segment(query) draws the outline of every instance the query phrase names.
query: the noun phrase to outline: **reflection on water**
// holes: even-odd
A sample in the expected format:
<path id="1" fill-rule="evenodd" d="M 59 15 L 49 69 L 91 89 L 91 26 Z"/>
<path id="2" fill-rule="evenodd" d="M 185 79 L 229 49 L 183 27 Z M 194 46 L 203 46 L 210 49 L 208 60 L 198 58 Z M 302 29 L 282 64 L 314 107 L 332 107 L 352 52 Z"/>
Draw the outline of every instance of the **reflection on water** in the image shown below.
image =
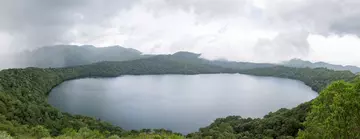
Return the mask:
<path id="1" fill-rule="evenodd" d="M 186 133 L 197 131 L 199 127 L 203 127 L 208 125 L 217 118 L 224 117 L 231 115 L 239 115 L 243 117 L 261 117 L 270 112 L 284 107 L 289 108 L 296 106 L 301 103 L 315 98 L 318 94 L 301 82 L 293 80 L 268 77 L 260 77 L 237 74 L 204 74 L 200 75 L 155 75 L 133 76 L 125 76 L 114 78 L 91 78 L 74 80 L 65 82 L 53 89 L 49 96 L 49 103 L 63 111 L 75 114 L 79 114 L 96 117 L 120 126 L 126 129 L 159 128 L 163 128 L 172 130 L 176 132 Z"/>

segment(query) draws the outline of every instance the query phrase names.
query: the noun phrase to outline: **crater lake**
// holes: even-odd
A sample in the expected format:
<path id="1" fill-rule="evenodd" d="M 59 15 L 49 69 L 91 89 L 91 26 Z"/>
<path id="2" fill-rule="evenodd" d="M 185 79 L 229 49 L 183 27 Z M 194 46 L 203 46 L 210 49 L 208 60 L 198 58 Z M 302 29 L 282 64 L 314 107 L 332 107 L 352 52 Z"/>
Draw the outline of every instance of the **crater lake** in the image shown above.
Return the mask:
<path id="1" fill-rule="evenodd" d="M 238 115 L 244 117 L 256 117 L 260 118 L 272 111 L 275 111 L 281 108 L 291 108 L 317 97 L 317 93 L 300 81 L 271 77 L 264 77 L 236 74 L 200 74 L 198 75 L 127 75 L 114 78 L 86 78 L 67 81 L 54 88 L 50 93 L 48 99 L 49 104 L 64 112 L 95 117 L 119 126 L 127 130 L 149 128 L 162 128 L 185 134 L 196 131 L 201 127 L 207 126 L 217 118 L 233 115 Z"/>

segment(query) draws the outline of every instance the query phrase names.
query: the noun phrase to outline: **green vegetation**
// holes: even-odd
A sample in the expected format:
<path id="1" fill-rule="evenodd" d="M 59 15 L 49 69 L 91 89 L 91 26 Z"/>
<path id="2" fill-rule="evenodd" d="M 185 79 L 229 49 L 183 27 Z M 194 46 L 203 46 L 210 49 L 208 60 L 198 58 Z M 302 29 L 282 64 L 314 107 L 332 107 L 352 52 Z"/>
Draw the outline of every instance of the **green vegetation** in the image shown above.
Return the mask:
<path id="1" fill-rule="evenodd" d="M 210 65 L 217 66 L 238 71 L 239 70 L 251 69 L 260 68 L 274 67 L 277 66 L 277 65 L 265 63 L 259 63 L 241 62 L 237 62 L 222 60 L 209 60 L 201 58 L 200 59 L 200 54 L 198 54 L 187 52 L 178 52 L 176 53 L 167 57 L 173 60 L 181 62 L 197 64 L 206 64 Z"/>
<path id="2" fill-rule="evenodd" d="M 100 133 L 99 131 L 95 130 L 91 130 L 86 127 L 76 130 L 67 128 L 62 130 L 62 134 L 58 136 L 54 137 L 51 137 L 48 130 L 45 128 L 41 126 L 37 126 L 29 129 L 24 128 L 23 130 L 20 130 L 21 134 L 19 132 L 17 136 L 12 136 L 8 133 L 4 131 L 0 131 L 0 138 L 3 139 L 40 139 L 38 138 L 45 139 L 181 139 L 185 138 L 184 136 L 177 134 L 170 133 L 166 132 L 161 132 L 149 130 L 149 132 L 145 132 L 127 135 L 126 137 L 120 137 L 117 135 L 111 135 L 104 133 Z"/>
<path id="3" fill-rule="evenodd" d="M 308 68 L 295 68 L 279 66 L 275 66 L 277 67 L 261 68 L 246 70 L 241 71 L 241 73 L 259 76 L 272 76 L 276 77 L 293 79 L 301 81 L 312 88 L 315 91 L 319 92 L 333 81 L 343 80 L 348 81 L 354 79 L 355 74 L 354 74 L 349 71 L 336 71 L 324 68 L 318 68 L 314 69 Z"/>
<path id="4" fill-rule="evenodd" d="M 116 137 L 116 136 L 128 138 L 140 138 L 144 136 L 151 138 L 182 138 L 179 135 L 165 130 L 156 130 L 126 131 L 120 128 L 94 118 L 83 116 L 63 113 L 52 107 L 47 102 L 47 95 L 52 88 L 67 80 L 89 77 L 112 77 L 124 75 L 165 74 L 235 73 L 242 73 L 263 76 L 269 76 L 282 77 L 300 80 L 304 82 L 315 90 L 319 90 L 331 82 L 339 79 L 350 80 L 356 76 L 350 72 L 321 69 L 310 69 L 306 68 L 302 69 L 281 67 L 275 67 L 247 70 L 238 70 L 231 68 L 222 67 L 207 63 L 200 63 L 189 59 L 185 60 L 176 56 L 158 56 L 130 61 L 118 62 L 102 62 L 88 65 L 63 68 L 51 68 L 45 69 L 37 68 L 15 69 L 1 70 L 0 75 L 0 130 L 5 131 L 0 136 L 11 138 L 7 134 L 13 137 L 32 137 L 36 138 L 52 136 L 60 138 L 65 136 L 80 137 L 84 137 L 85 133 L 98 138 Z M 301 123 L 304 121 L 306 112 L 308 109 L 308 104 L 304 104 L 291 110 L 282 109 L 274 113 L 271 113 L 262 119 L 252 119 L 233 116 L 226 118 L 217 120 L 208 127 L 200 129 L 200 131 L 189 135 L 188 137 L 199 138 L 207 137 L 220 138 L 246 137 L 250 138 L 275 137 L 282 137 L 295 136 L 298 130 L 304 128 Z"/>
<path id="5" fill-rule="evenodd" d="M 360 138 L 360 100 L 360 80 L 358 78 L 352 83 L 341 81 L 335 82 L 322 91 L 319 96 L 312 102 L 311 111 L 306 118 L 306 122 L 304 124 L 306 128 L 305 130 L 299 133 L 299 138 L 337 138 L 341 139 Z"/>
<path id="6" fill-rule="evenodd" d="M 259 138 L 257 139 L 271 138 L 290 139 L 296 136 L 299 129 L 304 129 L 304 127 L 301 123 L 305 121 L 306 114 L 309 110 L 309 103 L 304 103 L 292 109 L 287 109 L 283 108 L 273 113 L 271 112 L 267 115 L 265 115 L 262 119 L 258 118 L 253 119 L 251 118 L 243 118 L 239 116 L 231 116 L 224 118 L 219 118 L 215 120 L 212 124 L 207 127 L 199 129 L 199 132 L 193 133 L 188 135 L 189 138 L 200 139 L 204 138 L 229 139 L 235 139 L 239 138 L 243 139 L 250 139 Z"/>

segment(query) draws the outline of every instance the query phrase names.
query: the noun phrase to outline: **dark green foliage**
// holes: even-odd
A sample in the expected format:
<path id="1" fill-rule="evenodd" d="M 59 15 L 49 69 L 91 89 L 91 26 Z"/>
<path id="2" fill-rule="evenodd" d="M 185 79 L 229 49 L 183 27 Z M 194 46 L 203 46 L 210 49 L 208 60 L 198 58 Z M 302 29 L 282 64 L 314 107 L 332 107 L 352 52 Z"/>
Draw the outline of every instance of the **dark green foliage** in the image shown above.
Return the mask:
<path id="1" fill-rule="evenodd" d="M 360 138 L 360 112 L 360 83 L 359 79 L 357 79 L 351 83 L 342 81 L 334 82 L 320 93 L 320 94 L 312 103 L 310 112 L 306 118 L 306 122 L 304 124 L 306 128 L 304 131 L 299 132 L 300 135 L 299 138 L 330 138 L 347 139 L 351 139 Z"/>
<path id="2" fill-rule="evenodd" d="M 302 81 L 303 82 L 307 85 L 309 86 L 315 91 L 319 92 L 333 81 L 344 80 L 349 81 L 353 79 L 354 79 L 355 75 L 349 71 L 336 71 L 324 68 L 318 68 L 314 69 L 308 68 L 295 68 L 279 66 L 275 66 L 277 67 L 261 68 L 246 70 L 241 71 L 241 73 L 246 74 L 261 76 L 273 76 L 277 77 L 293 79 Z"/>
<path id="3" fill-rule="evenodd" d="M 247 138 L 252 139 L 257 138 L 261 139 L 266 138 L 291 138 L 296 136 L 299 129 L 304 129 L 302 123 L 305 119 L 306 114 L 309 110 L 309 103 L 304 103 L 294 108 L 289 110 L 284 108 L 277 111 L 273 113 L 271 112 L 267 115 L 265 115 L 263 119 L 255 118 L 257 119 L 247 118 L 243 118 L 239 116 L 230 116 L 225 118 L 221 118 L 217 119 L 210 125 L 208 127 L 202 128 L 198 132 L 190 134 L 186 137 L 193 138 L 213 138 L 217 139 L 226 138 Z"/>
<path id="4" fill-rule="evenodd" d="M 248 69 L 263 68 L 274 67 L 278 65 L 266 63 L 258 63 L 242 62 L 238 62 L 222 60 L 214 60 L 210 62 L 214 65 L 215 65 L 224 67 L 229 68 L 241 70 L 242 69 Z"/>
<path id="5" fill-rule="evenodd" d="M 0 138 L 3 139 L 57 139 L 119 139 L 121 138 L 117 135 L 110 135 L 107 133 L 102 133 L 97 130 L 90 130 L 89 128 L 85 127 L 81 128 L 78 130 L 67 128 L 62 130 L 61 135 L 55 137 L 51 137 L 49 134 L 48 130 L 42 126 L 38 126 L 30 128 L 28 127 L 17 126 L 16 129 L 16 134 L 9 134 L 9 132 L 1 131 L 0 132 Z M 123 139 L 182 139 L 185 137 L 183 136 L 178 134 L 174 134 L 171 132 L 166 132 L 156 133 L 153 131 L 151 131 L 147 133 L 142 133 L 142 132 L 134 134 L 130 134 L 124 137 L 120 137 Z"/>

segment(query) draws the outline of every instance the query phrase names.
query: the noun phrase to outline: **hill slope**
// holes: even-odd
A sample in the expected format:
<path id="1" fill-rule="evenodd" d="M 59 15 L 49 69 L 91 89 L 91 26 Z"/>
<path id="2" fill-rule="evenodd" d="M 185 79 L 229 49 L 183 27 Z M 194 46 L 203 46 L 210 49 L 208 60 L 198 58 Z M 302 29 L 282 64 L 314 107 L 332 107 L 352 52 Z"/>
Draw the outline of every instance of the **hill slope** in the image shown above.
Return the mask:
<path id="1" fill-rule="evenodd" d="M 330 69 L 335 70 L 348 70 L 354 73 L 358 73 L 360 72 L 360 68 L 355 66 L 346 66 L 331 64 L 323 62 L 317 62 L 313 63 L 309 61 L 305 61 L 300 59 L 294 59 L 287 61 L 282 64 L 285 66 L 291 67 L 306 68 L 306 67 L 313 68 L 321 68 L 321 67 Z"/>
<path id="2" fill-rule="evenodd" d="M 88 45 L 83 46 L 69 45 L 57 45 L 55 46 L 48 46 L 37 49 L 30 51 L 22 52 L 21 54 L 17 54 L 17 59 L 16 63 L 17 63 L 23 67 L 41 67 L 45 68 L 50 67 L 64 67 L 89 64 L 102 61 L 124 61 L 137 59 L 145 57 L 140 51 L 134 49 L 121 47 L 121 46 L 97 47 L 92 46 Z"/>
<path id="3" fill-rule="evenodd" d="M 200 54 L 196 54 L 194 53 L 181 51 L 181 52 L 174 53 L 172 58 L 177 60 L 180 61 L 191 63 L 203 64 L 207 64 L 211 65 L 218 66 L 230 69 L 236 70 L 251 69 L 258 68 L 273 67 L 278 66 L 274 64 L 262 63 L 258 63 L 244 62 L 240 62 L 221 60 L 209 60 L 201 58 L 199 57 L 201 56 Z"/>
<path id="4" fill-rule="evenodd" d="M 9 69 L 0 71 L 0 117 L 4 115 L 6 122 L 0 125 L 0 130 L 5 130 L 13 134 L 18 133 L 17 128 L 8 128 L 14 125 L 27 125 L 32 126 L 41 125 L 50 130 L 52 135 L 59 135 L 63 129 L 69 128 L 78 130 L 82 127 L 87 127 L 93 130 L 98 130 L 102 133 L 107 132 L 114 134 L 121 135 L 125 134 L 121 128 L 113 126 L 110 124 L 91 118 L 83 116 L 73 116 L 66 113 L 62 113 L 50 106 L 47 102 L 47 95 L 53 87 L 67 80 L 86 77 L 113 77 L 128 74 L 132 75 L 147 74 L 187 74 L 210 73 L 218 73 L 222 71 L 230 72 L 221 67 L 217 67 L 209 65 L 196 65 L 172 61 L 163 56 L 159 56 L 146 59 L 140 59 L 131 61 L 119 62 L 102 62 L 89 65 L 79 66 L 64 68 L 51 68 L 45 69 L 37 68 L 15 69 Z"/>

